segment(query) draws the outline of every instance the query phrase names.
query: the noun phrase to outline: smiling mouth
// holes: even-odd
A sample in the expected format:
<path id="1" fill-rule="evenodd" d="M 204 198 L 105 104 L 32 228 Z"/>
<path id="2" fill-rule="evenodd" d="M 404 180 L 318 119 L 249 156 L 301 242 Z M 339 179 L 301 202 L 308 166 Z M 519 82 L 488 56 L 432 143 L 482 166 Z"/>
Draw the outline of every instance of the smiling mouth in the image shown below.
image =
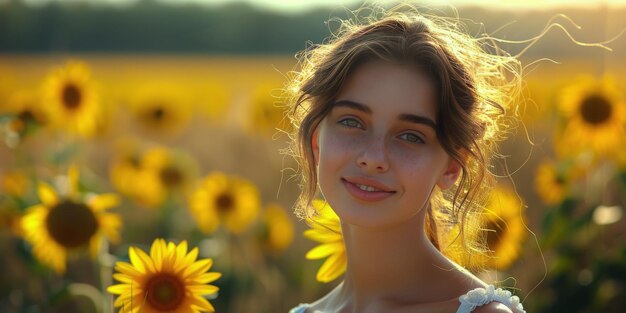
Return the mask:
<path id="1" fill-rule="evenodd" d="M 372 192 L 379 191 L 383 191 L 383 190 L 372 187 L 371 186 L 363 185 L 356 183 L 352 183 L 360 189 L 366 191 Z"/>
<path id="2" fill-rule="evenodd" d="M 350 184 L 361 190 L 369 192 L 376 192 L 395 193 L 395 191 L 388 187 L 377 182 L 367 179 L 342 178 L 340 179 L 345 183 Z"/>
<path id="3" fill-rule="evenodd" d="M 371 185 L 367 184 L 368 182 L 361 180 L 359 183 L 342 178 L 341 180 L 346 187 L 349 193 L 357 199 L 363 201 L 371 202 L 372 201 L 379 201 L 387 198 L 396 193 L 396 191 L 391 190 L 381 185 L 377 185 L 374 181 Z"/>

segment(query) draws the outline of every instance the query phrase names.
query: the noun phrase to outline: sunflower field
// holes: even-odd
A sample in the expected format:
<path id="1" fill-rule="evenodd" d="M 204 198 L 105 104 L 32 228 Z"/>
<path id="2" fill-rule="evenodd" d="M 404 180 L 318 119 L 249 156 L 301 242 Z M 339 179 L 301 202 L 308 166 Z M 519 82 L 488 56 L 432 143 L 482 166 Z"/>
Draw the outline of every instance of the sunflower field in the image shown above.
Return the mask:
<path id="1" fill-rule="evenodd" d="M 292 211 L 299 192 L 297 163 L 283 152 L 289 143 L 284 94 L 290 72 L 298 67 L 292 52 L 264 54 L 86 53 L 66 52 L 24 53 L 0 53 L 0 312 L 149 312 L 286 312 L 297 304 L 318 299 L 338 283 L 347 266 L 339 219 L 321 198 L 312 204 L 319 214 L 311 221 L 299 220 Z M 471 261 L 487 266 L 476 275 L 518 293 L 527 312 L 626 312 L 626 161 L 626 40 L 606 44 L 614 50 L 588 56 L 557 56 L 544 63 L 532 55 L 521 61 L 532 64 L 524 75 L 524 101 L 518 107 L 519 122 L 499 151 L 503 157 L 491 170 L 501 179 L 489 198 L 481 230 L 490 251 Z M 597 47 L 583 47 L 589 51 L 603 50 Z"/>

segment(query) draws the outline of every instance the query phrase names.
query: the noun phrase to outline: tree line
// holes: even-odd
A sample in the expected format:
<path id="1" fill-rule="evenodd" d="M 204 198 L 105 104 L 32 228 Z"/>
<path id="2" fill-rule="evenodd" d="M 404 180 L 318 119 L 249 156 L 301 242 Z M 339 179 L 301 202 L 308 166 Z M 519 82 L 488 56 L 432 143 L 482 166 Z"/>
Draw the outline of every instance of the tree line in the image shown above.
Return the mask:
<path id="1" fill-rule="evenodd" d="M 306 42 L 320 43 L 324 40 L 338 24 L 332 22 L 331 17 L 346 18 L 350 13 L 344 9 L 321 8 L 299 13 L 291 14 L 263 9 L 244 3 L 235 3 L 218 6 L 203 6 L 199 4 L 168 4 L 150 0 L 143 0 L 127 6 L 97 5 L 90 3 L 63 3 L 53 2 L 38 6 L 30 6 L 19 0 L 13 0 L 0 4 L 0 53 L 99 52 L 140 53 L 152 52 L 167 53 L 248 54 L 292 54 L 305 48 Z M 556 13 L 565 13 L 583 28 L 579 31 L 563 19 L 556 19 L 580 41 L 601 41 L 618 33 L 626 24 L 619 16 L 626 16 L 626 9 L 561 9 L 549 11 L 498 11 L 475 7 L 465 7 L 458 10 L 471 33 L 489 32 L 496 37 L 512 40 L 528 39 L 539 34 Z M 554 29 L 535 47 L 529 51 L 527 55 L 550 56 L 591 56 L 604 52 L 599 49 L 582 48 L 571 43 L 561 31 Z M 609 45 L 615 48 L 615 54 L 626 56 L 626 35 Z M 512 52 L 521 49 L 524 45 L 502 44 L 503 48 Z"/>

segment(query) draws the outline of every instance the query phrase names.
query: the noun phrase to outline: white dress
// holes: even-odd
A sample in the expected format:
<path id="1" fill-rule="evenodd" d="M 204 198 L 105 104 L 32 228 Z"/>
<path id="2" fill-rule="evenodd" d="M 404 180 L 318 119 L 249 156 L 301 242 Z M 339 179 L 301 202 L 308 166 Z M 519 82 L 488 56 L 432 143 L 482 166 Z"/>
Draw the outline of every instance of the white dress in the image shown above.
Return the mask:
<path id="1" fill-rule="evenodd" d="M 510 291 L 500 288 L 496 288 L 492 285 L 488 285 L 487 288 L 476 288 L 459 297 L 460 305 L 456 313 L 468 313 L 481 306 L 495 301 L 504 304 L 515 313 L 525 313 L 525 312 L 519 298 L 517 296 L 513 296 Z M 304 313 L 309 306 L 309 304 L 302 304 L 294 308 L 288 313 Z M 317 311 L 311 313 L 323 313 L 318 311 Z"/>

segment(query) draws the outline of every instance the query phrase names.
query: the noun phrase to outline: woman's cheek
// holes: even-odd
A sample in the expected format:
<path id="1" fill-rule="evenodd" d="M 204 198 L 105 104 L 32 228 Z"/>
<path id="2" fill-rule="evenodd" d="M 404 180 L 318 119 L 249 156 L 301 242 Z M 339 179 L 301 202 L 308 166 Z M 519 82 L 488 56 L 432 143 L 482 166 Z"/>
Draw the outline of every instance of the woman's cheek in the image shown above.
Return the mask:
<path id="1" fill-rule="evenodd" d="M 426 146 L 421 146 L 411 147 L 404 143 L 399 143 L 390 145 L 389 154 L 389 158 L 398 166 L 402 167 L 402 170 L 410 173 L 419 174 L 437 162 L 430 148 Z"/>
<path id="2" fill-rule="evenodd" d="M 364 139 L 364 135 L 356 131 L 338 131 L 337 130 L 328 132 L 324 139 L 326 142 L 326 147 L 329 151 L 326 152 L 337 154 L 348 154 L 357 150 L 362 143 Z"/>

